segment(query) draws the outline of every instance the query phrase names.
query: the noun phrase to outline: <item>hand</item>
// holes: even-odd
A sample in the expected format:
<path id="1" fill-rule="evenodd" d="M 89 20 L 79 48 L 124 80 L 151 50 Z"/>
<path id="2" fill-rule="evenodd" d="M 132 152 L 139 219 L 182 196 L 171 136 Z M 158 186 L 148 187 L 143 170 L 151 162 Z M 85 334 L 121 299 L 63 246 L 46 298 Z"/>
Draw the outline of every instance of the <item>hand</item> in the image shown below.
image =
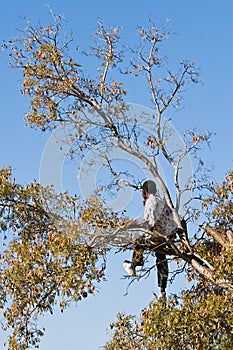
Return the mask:
<path id="1" fill-rule="evenodd" d="M 134 225 L 134 221 L 133 220 L 129 220 L 125 222 L 123 226 L 123 229 L 127 230 L 133 227 Z"/>

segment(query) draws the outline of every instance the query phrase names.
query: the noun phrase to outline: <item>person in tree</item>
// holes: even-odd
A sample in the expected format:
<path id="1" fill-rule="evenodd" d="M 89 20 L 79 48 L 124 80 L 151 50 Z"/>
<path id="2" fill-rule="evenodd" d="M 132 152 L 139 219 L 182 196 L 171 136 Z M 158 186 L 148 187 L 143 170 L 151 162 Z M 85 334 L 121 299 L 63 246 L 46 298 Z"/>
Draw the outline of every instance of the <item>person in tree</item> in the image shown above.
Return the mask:
<path id="1" fill-rule="evenodd" d="M 125 223 L 124 229 L 143 228 L 151 231 L 155 230 L 160 234 L 167 236 L 172 240 L 175 238 L 177 233 L 180 234 L 182 230 L 178 228 L 173 216 L 173 211 L 169 208 L 164 199 L 161 198 L 158 192 L 156 185 L 151 179 L 142 184 L 142 193 L 144 209 L 144 219 L 139 219 Z M 166 298 L 166 291 L 168 276 L 168 263 L 166 258 L 166 254 L 164 250 L 165 244 L 162 240 L 151 235 L 148 239 L 154 244 L 156 257 L 156 263 L 158 274 L 158 285 L 160 288 L 162 298 Z M 136 267 L 144 265 L 143 253 L 147 245 L 147 239 L 144 237 L 140 237 L 137 241 L 134 247 L 132 261 L 125 260 L 123 265 L 126 271 L 132 276 L 136 276 Z M 183 219 L 182 224 L 184 227 L 184 233 L 186 230 L 186 225 Z"/>

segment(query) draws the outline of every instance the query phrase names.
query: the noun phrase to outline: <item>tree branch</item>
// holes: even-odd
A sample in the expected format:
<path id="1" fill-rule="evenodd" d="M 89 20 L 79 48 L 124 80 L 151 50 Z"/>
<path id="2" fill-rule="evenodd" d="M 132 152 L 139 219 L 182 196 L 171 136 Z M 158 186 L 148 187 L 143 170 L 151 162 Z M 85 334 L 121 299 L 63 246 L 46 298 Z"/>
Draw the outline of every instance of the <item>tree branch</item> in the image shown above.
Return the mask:
<path id="1" fill-rule="evenodd" d="M 205 228 L 205 231 L 213 237 L 221 246 L 226 247 L 227 247 L 228 244 L 227 243 L 225 239 L 221 236 L 220 235 L 216 230 L 213 230 L 209 224 L 206 224 L 204 230 Z"/>

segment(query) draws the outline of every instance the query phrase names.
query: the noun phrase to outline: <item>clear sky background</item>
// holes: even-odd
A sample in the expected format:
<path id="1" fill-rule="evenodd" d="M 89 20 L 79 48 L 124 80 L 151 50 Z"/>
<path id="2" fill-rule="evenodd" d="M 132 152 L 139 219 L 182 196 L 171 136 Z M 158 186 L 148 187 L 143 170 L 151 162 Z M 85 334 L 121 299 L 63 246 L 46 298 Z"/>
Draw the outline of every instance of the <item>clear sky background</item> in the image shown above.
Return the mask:
<path id="1" fill-rule="evenodd" d="M 132 45 L 138 41 L 136 35 L 138 25 L 146 25 L 149 14 L 155 23 L 162 26 L 167 18 L 171 18 L 171 27 L 174 34 L 166 44 L 166 53 L 172 66 L 183 59 L 194 59 L 201 72 L 201 83 L 189 89 L 185 97 L 186 108 L 179 113 L 173 122 L 179 131 L 195 127 L 201 130 L 208 130 L 214 133 L 211 148 L 205 151 L 202 156 L 213 168 L 212 175 L 217 181 L 222 181 L 226 172 L 232 168 L 232 92 L 232 0 L 143 0 L 107 0 L 92 1 L 68 0 L 9 0 L 0 2 L 0 38 L 6 40 L 18 34 L 16 30 L 23 27 L 22 16 L 28 17 L 34 23 L 48 24 L 51 20 L 47 4 L 57 14 L 63 14 L 68 20 L 67 29 L 72 28 L 77 41 L 83 49 L 91 43 L 90 34 L 94 32 L 98 18 L 102 19 L 106 26 L 122 26 L 121 32 L 126 42 Z M 109 323 L 113 321 L 119 311 L 137 314 L 153 298 L 152 291 L 158 292 L 154 273 L 147 279 L 130 287 L 129 294 L 124 296 L 128 282 L 122 279 L 124 272 L 121 264 L 123 257 L 113 254 L 109 259 L 107 274 L 107 282 L 101 284 L 98 294 L 69 309 L 62 314 L 56 309 L 54 316 L 47 316 L 41 321 L 41 325 L 46 327 L 46 333 L 41 342 L 41 350 L 74 350 L 78 349 L 95 350 L 105 343 L 108 336 L 106 332 Z M 1 52 L 0 61 L 1 93 L 0 128 L 0 166 L 11 165 L 17 181 L 25 184 L 39 178 L 39 169 L 41 157 L 49 135 L 39 131 L 35 132 L 24 127 L 23 116 L 27 112 L 28 104 L 27 100 L 20 92 L 22 78 L 19 72 L 8 67 L 6 54 Z M 150 107 L 147 97 L 143 92 L 143 87 L 129 83 L 127 101 Z M 184 279 L 179 279 L 167 289 L 171 293 L 183 288 L 185 283 Z M 0 333 L 0 350 L 3 350 L 3 337 Z"/>

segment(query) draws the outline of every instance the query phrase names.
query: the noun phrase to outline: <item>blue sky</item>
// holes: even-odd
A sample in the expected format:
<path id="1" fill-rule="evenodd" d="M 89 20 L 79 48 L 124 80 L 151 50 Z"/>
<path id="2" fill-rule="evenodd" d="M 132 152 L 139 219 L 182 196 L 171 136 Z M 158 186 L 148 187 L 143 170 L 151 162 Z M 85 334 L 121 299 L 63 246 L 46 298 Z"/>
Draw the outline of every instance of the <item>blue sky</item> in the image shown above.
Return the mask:
<path id="1" fill-rule="evenodd" d="M 22 16 L 28 17 L 34 23 L 48 24 L 50 20 L 48 4 L 56 14 L 61 13 L 68 19 L 67 28 L 73 28 L 74 35 L 82 48 L 91 44 L 90 34 L 94 32 L 98 18 L 102 19 L 106 26 L 121 26 L 122 37 L 133 46 L 137 41 L 136 33 L 138 25 L 146 25 L 149 14 L 155 23 L 162 26 L 167 18 L 171 18 L 171 29 L 174 34 L 165 46 L 169 63 L 173 66 L 183 59 L 194 59 L 201 72 L 201 83 L 190 88 L 185 96 L 185 109 L 175 116 L 174 124 L 179 132 L 184 129 L 196 127 L 202 130 L 208 130 L 214 133 L 210 150 L 206 149 L 202 155 L 203 159 L 214 166 L 212 174 L 218 181 L 222 181 L 226 172 L 232 167 L 232 92 L 232 0 L 153 0 L 135 1 L 111 0 L 106 1 L 54 0 L 9 0 L 0 2 L 0 38 L 6 40 L 18 34 L 16 30 L 23 27 Z M 138 313 L 152 298 L 152 290 L 158 292 L 154 275 L 145 281 L 137 282 L 130 288 L 128 296 L 123 296 L 128 282 L 121 279 L 124 273 L 121 264 L 122 257 L 114 254 L 110 259 L 107 274 L 108 281 L 102 284 L 98 294 L 67 310 L 63 315 L 57 310 L 53 316 L 45 316 L 41 323 L 46 327 L 46 334 L 41 343 L 41 350 L 74 350 L 78 349 L 93 350 L 104 344 L 107 338 L 106 331 L 108 324 L 114 320 L 118 311 L 129 313 Z M 28 101 L 19 91 L 21 87 L 21 77 L 18 71 L 10 69 L 7 64 L 7 55 L 1 53 L 0 64 L 1 83 L 0 166 L 11 165 L 17 181 L 26 183 L 39 178 L 39 168 L 43 150 L 50 136 L 39 131 L 35 132 L 24 127 L 23 117 L 28 107 Z M 150 106 L 141 86 L 129 83 L 128 102 Z M 185 282 L 182 278 L 169 288 L 169 292 L 180 289 Z M 2 337 L 0 337 L 0 349 L 2 349 Z"/>

